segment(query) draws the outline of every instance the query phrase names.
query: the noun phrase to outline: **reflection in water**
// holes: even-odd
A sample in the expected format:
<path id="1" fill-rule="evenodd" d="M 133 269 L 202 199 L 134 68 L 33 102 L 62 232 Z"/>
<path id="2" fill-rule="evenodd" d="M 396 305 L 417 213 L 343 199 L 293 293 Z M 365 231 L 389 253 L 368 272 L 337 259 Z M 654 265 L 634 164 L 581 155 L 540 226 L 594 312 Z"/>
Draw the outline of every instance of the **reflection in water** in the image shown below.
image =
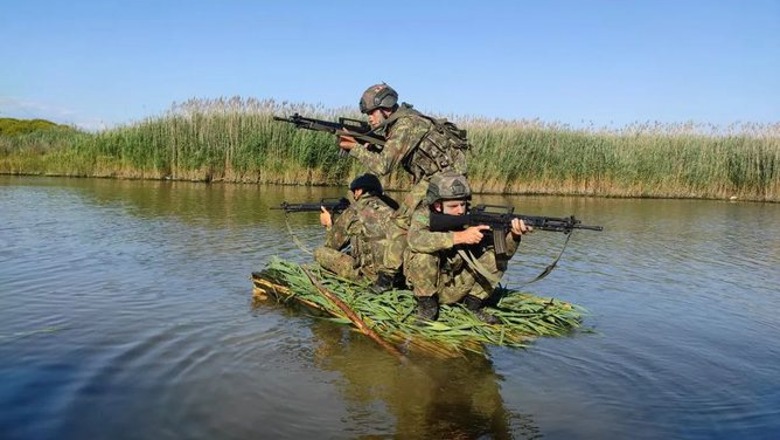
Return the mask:
<path id="1" fill-rule="evenodd" d="M 278 187 L 262 185 L 253 185 L 245 186 L 226 184 L 209 184 L 182 182 L 175 182 L 119 181 L 117 185 L 129 186 L 129 188 L 119 188 L 101 187 L 100 191 L 93 191 L 92 194 L 102 200 L 112 201 L 118 197 L 125 203 L 131 203 L 137 213 L 144 217 L 152 217 L 172 215 L 188 222 L 196 222 L 205 221 L 233 226 L 269 221 L 270 208 L 278 206 L 285 198 L 315 199 L 311 187 Z M 271 221 L 282 217 L 277 215 L 272 217 Z"/>
<path id="2" fill-rule="evenodd" d="M 295 202 L 316 201 L 326 197 L 342 196 L 345 188 L 210 183 L 173 181 L 96 179 L 31 178 L 14 178 L 0 176 L 6 184 L 18 180 L 27 184 L 34 182 L 35 186 L 49 187 L 59 191 L 66 189 L 84 196 L 84 201 L 89 201 L 101 207 L 124 207 L 132 215 L 145 219 L 161 219 L 172 218 L 188 224 L 203 224 L 222 227 L 246 226 L 261 223 L 284 226 L 284 213 L 270 209 L 285 200 Z M 301 224 L 311 224 L 312 217 L 305 215 L 294 216 L 293 220 L 302 219 Z"/>
<path id="3" fill-rule="evenodd" d="M 381 432 L 388 429 L 377 429 L 384 419 L 375 415 L 378 405 L 394 419 L 396 425 L 389 429 L 398 438 L 435 438 L 458 439 L 487 438 L 503 439 L 521 435 L 525 438 L 535 438 L 539 432 L 527 415 L 512 417 L 505 407 L 500 393 L 499 380 L 490 361 L 481 356 L 472 355 L 453 359 L 414 358 L 406 365 L 399 364 L 397 360 L 378 348 L 365 337 L 340 326 L 324 321 L 317 321 L 311 327 L 316 337 L 315 361 L 322 369 L 339 373 L 344 380 L 338 385 L 345 399 L 352 422 L 362 430 Z"/>

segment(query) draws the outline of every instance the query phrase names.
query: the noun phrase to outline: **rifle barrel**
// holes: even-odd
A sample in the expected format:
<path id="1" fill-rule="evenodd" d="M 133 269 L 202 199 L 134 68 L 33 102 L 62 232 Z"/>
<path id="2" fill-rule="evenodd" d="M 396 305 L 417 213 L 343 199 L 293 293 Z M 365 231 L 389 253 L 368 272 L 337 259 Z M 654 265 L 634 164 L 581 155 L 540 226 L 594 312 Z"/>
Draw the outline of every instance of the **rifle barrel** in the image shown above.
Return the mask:
<path id="1" fill-rule="evenodd" d="M 373 133 L 370 125 L 360 120 L 342 117 L 338 122 L 322 120 L 305 117 L 297 113 L 289 117 L 272 116 L 274 120 L 293 124 L 296 128 L 309 130 L 326 132 L 340 136 L 345 135 L 349 135 L 360 141 L 381 147 L 385 145 L 385 140 L 383 136 Z"/>
<path id="2" fill-rule="evenodd" d="M 349 207 L 349 201 L 344 198 L 339 199 L 324 199 L 318 203 L 303 203 L 297 204 L 289 203 L 285 201 L 281 203 L 279 207 L 272 207 L 271 210 L 283 210 L 287 213 L 314 212 L 320 212 L 322 206 L 326 208 L 326 209 L 335 213 L 341 213 Z"/>

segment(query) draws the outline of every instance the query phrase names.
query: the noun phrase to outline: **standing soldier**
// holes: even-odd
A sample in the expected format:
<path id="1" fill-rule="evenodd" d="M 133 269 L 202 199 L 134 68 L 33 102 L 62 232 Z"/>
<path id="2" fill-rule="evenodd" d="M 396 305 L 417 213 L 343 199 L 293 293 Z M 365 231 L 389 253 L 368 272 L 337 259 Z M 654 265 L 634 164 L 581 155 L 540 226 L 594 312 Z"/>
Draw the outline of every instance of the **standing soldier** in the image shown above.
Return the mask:
<path id="1" fill-rule="evenodd" d="M 396 264 L 397 257 L 391 256 L 403 254 L 404 241 L 390 239 L 401 234 L 392 219 L 398 206 L 391 198 L 383 194 L 383 189 L 377 177 L 371 174 L 365 174 L 353 180 L 349 186 L 354 202 L 334 221 L 328 211 L 323 207 L 320 216 L 320 222 L 327 230 L 325 245 L 314 250 L 314 258 L 322 267 L 348 279 L 357 281 L 366 278 L 374 283 L 374 291 L 378 293 L 402 284 L 400 269 L 400 264 Z M 342 252 L 349 244 L 351 248 L 350 254 Z"/>
<path id="2" fill-rule="evenodd" d="M 483 310 L 484 302 L 492 293 L 506 269 L 507 263 L 517 250 L 522 235 L 532 229 L 519 219 L 513 219 L 511 229 L 505 237 L 506 255 L 497 255 L 493 243 L 483 241 L 484 234 L 488 233 L 490 226 L 476 225 L 460 231 L 444 232 L 433 232 L 429 229 L 431 212 L 453 215 L 467 214 L 471 193 L 466 177 L 449 171 L 435 175 L 431 180 L 426 194 L 425 203 L 415 211 L 408 234 L 408 246 L 404 260 L 404 272 L 418 302 L 417 315 L 422 320 L 437 320 L 440 302 L 448 305 L 461 301 L 482 320 L 488 323 L 498 323 L 498 319 Z"/>
<path id="3" fill-rule="evenodd" d="M 398 104 L 398 93 L 386 83 L 371 85 L 363 94 L 359 104 L 361 112 L 368 115 L 368 119 L 374 133 L 383 136 L 387 141 L 382 149 L 368 144 L 360 144 L 352 136 L 340 136 L 339 146 L 361 162 L 372 173 L 382 176 L 387 175 L 399 165 L 411 175 L 413 186 L 409 193 L 405 196 L 396 217 L 397 224 L 404 229 L 408 228 L 412 213 L 424 199 L 429 180 L 440 172 L 451 171 L 466 175 L 466 153 L 470 146 L 467 140 L 465 130 L 459 130 L 453 123 L 427 116 L 415 110 L 407 103 Z"/>

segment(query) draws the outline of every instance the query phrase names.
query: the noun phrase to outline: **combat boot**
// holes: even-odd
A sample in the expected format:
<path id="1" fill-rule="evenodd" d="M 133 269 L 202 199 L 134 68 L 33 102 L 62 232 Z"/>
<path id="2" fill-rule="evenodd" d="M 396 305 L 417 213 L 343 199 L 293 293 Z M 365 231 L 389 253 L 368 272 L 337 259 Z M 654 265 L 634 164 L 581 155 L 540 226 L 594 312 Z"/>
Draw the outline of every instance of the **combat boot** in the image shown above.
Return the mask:
<path id="1" fill-rule="evenodd" d="M 438 320 L 439 308 L 438 298 L 435 296 L 416 297 L 417 303 L 417 319 L 420 321 L 434 321 Z"/>
<path id="2" fill-rule="evenodd" d="M 377 279 L 370 288 L 372 292 L 376 294 L 380 294 L 386 291 L 395 289 L 395 278 L 394 276 L 384 272 L 379 272 Z"/>
<path id="3" fill-rule="evenodd" d="M 469 310 L 482 321 L 488 324 L 499 324 L 501 321 L 496 317 L 492 315 L 487 313 L 484 309 L 484 301 L 476 296 L 471 295 L 467 295 L 464 299 L 464 303 Z"/>

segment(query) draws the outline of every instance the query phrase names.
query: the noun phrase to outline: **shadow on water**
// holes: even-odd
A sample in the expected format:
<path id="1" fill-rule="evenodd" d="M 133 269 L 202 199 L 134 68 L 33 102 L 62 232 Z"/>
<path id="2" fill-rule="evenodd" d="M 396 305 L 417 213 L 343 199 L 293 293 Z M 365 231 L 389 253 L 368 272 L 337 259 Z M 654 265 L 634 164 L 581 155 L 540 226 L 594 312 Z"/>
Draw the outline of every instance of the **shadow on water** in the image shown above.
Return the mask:
<path id="1" fill-rule="evenodd" d="M 362 335 L 326 321 L 314 321 L 311 327 L 315 338 L 314 360 L 316 365 L 324 370 L 338 373 L 340 377 L 338 388 L 346 403 L 351 426 L 363 433 L 380 432 L 394 432 L 396 438 L 443 438 L 452 439 L 493 438 L 498 439 L 539 437 L 539 428 L 534 425 L 532 417 L 526 414 L 511 414 L 506 408 L 500 392 L 501 379 L 496 373 L 490 360 L 482 356 L 472 355 L 451 359 L 414 357 L 409 364 L 402 365 Z M 388 423 L 387 415 L 393 420 L 393 426 L 381 426 Z"/>

